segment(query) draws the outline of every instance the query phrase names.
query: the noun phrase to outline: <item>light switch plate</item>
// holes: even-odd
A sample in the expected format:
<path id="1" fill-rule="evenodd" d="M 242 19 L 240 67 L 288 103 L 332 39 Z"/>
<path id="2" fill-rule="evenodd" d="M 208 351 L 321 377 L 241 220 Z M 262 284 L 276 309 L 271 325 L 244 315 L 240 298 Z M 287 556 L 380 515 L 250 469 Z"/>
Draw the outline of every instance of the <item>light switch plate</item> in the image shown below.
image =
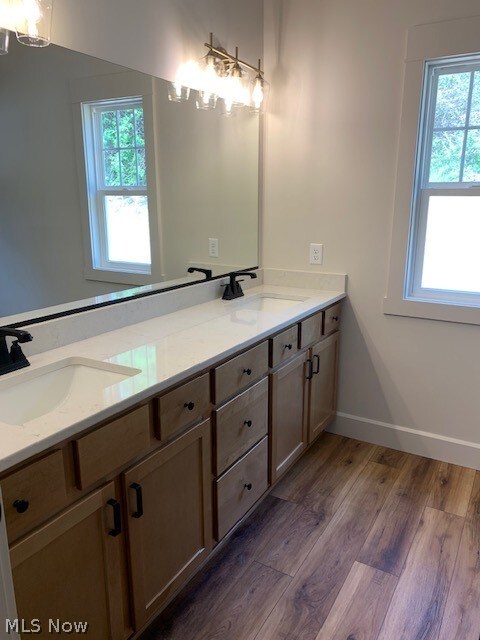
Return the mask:
<path id="1" fill-rule="evenodd" d="M 219 242 L 217 238 L 210 238 L 208 239 L 209 245 L 209 257 L 211 257 L 218 258 L 219 254 Z"/>
<path id="2" fill-rule="evenodd" d="M 323 252 L 324 246 L 321 244 L 311 243 L 310 246 L 309 256 L 309 260 L 310 264 L 321 265 L 323 264 Z"/>

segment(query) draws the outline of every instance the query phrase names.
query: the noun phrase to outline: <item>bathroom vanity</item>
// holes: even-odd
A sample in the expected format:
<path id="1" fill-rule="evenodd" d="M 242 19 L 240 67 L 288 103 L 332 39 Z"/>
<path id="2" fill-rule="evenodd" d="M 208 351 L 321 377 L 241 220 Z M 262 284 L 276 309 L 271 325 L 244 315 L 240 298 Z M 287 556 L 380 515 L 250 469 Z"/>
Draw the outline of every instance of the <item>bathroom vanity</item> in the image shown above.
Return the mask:
<path id="1" fill-rule="evenodd" d="M 265 294 L 266 286 L 256 288 L 242 300 L 229 303 L 218 301 L 202 305 L 204 317 L 209 308 L 221 309 L 223 314 L 176 333 L 175 353 L 168 337 L 151 339 L 145 348 L 155 351 L 157 370 L 166 369 L 161 380 L 153 378 L 151 362 L 130 361 L 138 374 L 103 391 L 103 406 L 88 407 L 88 397 L 73 418 L 64 407 L 53 416 L 47 432 L 37 420 L 36 441 L 3 459 L 0 479 L 18 616 L 24 619 L 87 621 L 93 638 L 123 640 L 141 631 L 251 511 L 332 420 L 335 412 L 340 320 L 344 293 L 311 291 L 308 298 L 291 289 L 290 304 L 283 308 L 281 294 Z M 85 355 L 92 355 L 100 340 L 116 342 L 122 331 L 85 341 Z M 197 308 L 193 307 L 158 320 L 175 324 Z M 48 358 L 72 355 L 82 342 L 64 348 Z M 108 361 L 118 367 L 126 358 L 114 357 Z M 176 359 L 174 376 L 168 373 L 170 359 Z M 142 325 L 134 325 L 123 332 L 142 331 Z"/>

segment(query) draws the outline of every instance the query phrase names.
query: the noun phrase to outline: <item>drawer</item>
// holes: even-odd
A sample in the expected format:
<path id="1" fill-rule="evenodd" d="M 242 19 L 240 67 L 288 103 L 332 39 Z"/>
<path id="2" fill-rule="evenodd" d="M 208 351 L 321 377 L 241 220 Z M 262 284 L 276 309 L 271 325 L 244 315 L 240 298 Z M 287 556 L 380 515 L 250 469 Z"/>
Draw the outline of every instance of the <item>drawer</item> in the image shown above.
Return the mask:
<path id="1" fill-rule="evenodd" d="M 186 427 L 209 417 L 211 408 L 210 399 L 210 385 L 209 374 L 205 374 L 185 384 L 162 396 L 157 400 L 158 406 L 157 416 L 156 437 L 165 441 L 175 434 L 185 429 Z"/>
<path id="2" fill-rule="evenodd" d="M 149 405 L 145 405 L 74 441 L 74 447 L 76 462 L 77 485 L 81 490 L 95 483 L 151 447 L 151 430 L 150 409 Z"/>
<path id="3" fill-rule="evenodd" d="M 320 312 L 302 321 L 300 325 L 300 348 L 304 348 L 319 341 L 322 336 L 323 312 Z"/>
<path id="4" fill-rule="evenodd" d="M 341 317 L 342 308 L 342 304 L 338 303 L 329 308 L 325 310 L 324 315 L 324 322 L 323 335 L 327 336 L 328 335 L 339 329 Z"/>
<path id="5" fill-rule="evenodd" d="M 221 539 L 247 512 L 263 494 L 268 489 L 268 437 L 265 437 L 248 453 L 220 478 L 216 482 L 217 528 L 217 540 Z"/>
<path id="6" fill-rule="evenodd" d="M 13 541 L 53 515 L 64 507 L 67 497 L 63 452 L 58 450 L 9 475 L 1 481 L 5 515 L 9 541 Z"/>
<path id="7" fill-rule="evenodd" d="M 270 344 L 270 366 L 275 367 L 294 356 L 298 351 L 298 325 L 294 325 L 269 340 Z"/>
<path id="8" fill-rule="evenodd" d="M 215 458 L 215 472 L 218 476 L 246 452 L 268 432 L 268 378 L 265 378 L 214 412 L 215 420 L 216 453 Z"/>
<path id="9" fill-rule="evenodd" d="M 215 396 L 214 400 L 217 405 L 232 396 L 243 390 L 267 374 L 268 368 L 268 342 L 264 342 L 214 369 L 214 390 Z"/>

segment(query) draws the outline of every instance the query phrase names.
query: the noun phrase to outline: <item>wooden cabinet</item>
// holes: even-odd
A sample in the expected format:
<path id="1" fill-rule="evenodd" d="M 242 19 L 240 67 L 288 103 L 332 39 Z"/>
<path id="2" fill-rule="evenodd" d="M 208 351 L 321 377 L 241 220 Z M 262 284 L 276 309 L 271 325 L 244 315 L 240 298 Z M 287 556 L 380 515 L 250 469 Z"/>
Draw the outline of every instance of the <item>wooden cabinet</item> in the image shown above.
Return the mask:
<path id="1" fill-rule="evenodd" d="M 132 468 L 124 474 L 129 539 L 128 548 L 132 582 L 131 591 L 134 608 L 135 626 L 138 630 L 162 604 L 194 571 L 209 553 L 212 545 L 210 422 L 206 421 L 198 425 Z"/>
<path id="2" fill-rule="evenodd" d="M 211 410 L 210 401 L 210 382 L 208 373 L 190 381 L 163 395 L 157 400 L 156 433 L 158 438 L 165 441 L 171 438 L 189 426 L 208 418 Z"/>
<path id="3" fill-rule="evenodd" d="M 270 375 L 270 445 L 271 483 L 275 482 L 293 463 L 307 446 L 307 393 L 308 389 L 307 370 L 307 353 L 304 352 L 288 363 Z"/>
<path id="4" fill-rule="evenodd" d="M 308 438 L 309 444 L 327 427 L 334 417 L 336 408 L 336 388 L 338 361 L 339 332 L 337 332 L 312 347 L 311 352 L 312 371 L 309 386 L 308 417 Z"/>
<path id="5" fill-rule="evenodd" d="M 88 637 L 113 640 L 123 640 L 131 634 L 128 610 L 124 541 L 120 523 L 120 503 L 113 482 L 94 492 L 60 515 L 11 547 L 11 559 L 18 616 L 28 621 L 38 618 L 43 626 L 39 638 L 51 638 L 48 628 L 48 620 L 88 622 Z"/>

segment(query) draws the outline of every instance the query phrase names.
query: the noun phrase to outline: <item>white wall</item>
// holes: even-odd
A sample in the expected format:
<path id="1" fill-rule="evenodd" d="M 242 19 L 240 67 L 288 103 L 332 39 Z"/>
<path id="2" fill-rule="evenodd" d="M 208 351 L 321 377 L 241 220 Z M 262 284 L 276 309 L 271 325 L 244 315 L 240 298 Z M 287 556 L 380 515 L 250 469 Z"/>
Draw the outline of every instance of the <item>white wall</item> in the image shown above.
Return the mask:
<path id="1" fill-rule="evenodd" d="M 480 385 L 480 327 L 382 315 L 382 302 L 386 287 L 402 94 L 403 68 L 407 28 L 413 25 L 479 14 L 478 0 L 276 0 L 265 0 L 265 37 L 267 77 L 273 82 L 266 135 L 264 237 L 263 248 L 264 266 L 308 270 L 308 242 L 325 243 L 324 271 L 345 271 L 349 274 L 348 301 L 342 335 L 339 411 L 368 420 L 362 423 L 341 418 L 339 427 L 365 437 L 373 436 L 372 420 L 480 443 L 478 392 Z M 410 439 L 407 444 L 404 431 L 391 431 L 380 425 L 374 433 L 389 432 L 384 441 L 429 453 L 428 436 Z"/>

